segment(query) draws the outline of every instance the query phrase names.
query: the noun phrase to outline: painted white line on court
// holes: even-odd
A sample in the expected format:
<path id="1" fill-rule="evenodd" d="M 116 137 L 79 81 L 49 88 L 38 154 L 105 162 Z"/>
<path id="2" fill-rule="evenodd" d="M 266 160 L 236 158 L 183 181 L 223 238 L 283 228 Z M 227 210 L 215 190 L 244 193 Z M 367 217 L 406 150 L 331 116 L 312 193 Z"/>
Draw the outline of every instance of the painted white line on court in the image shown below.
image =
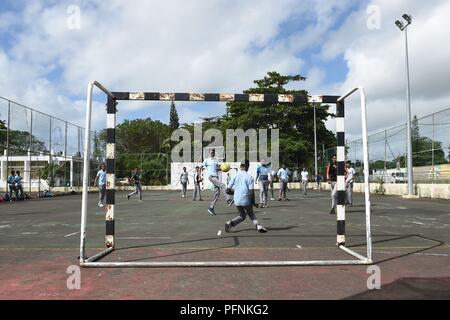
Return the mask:
<path id="1" fill-rule="evenodd" d="M 217 236 L 220 236 L 222 232 L 221 230 L 218 230 Z"/>
<path id="2" fill-rule="evenodd" d="M 0 226 L 0 229 L 5 228 L 11 228 L 11 225 L 7 224 L 9 225 L 4 225 Z"/>
<path id="3" fill-rule="evenodd" d="M 412 223 L 420 225 L 426 225 L 424 223 L 415 221 L 412 221 Z"/>
<path id="4" fill-rule="evenodd" d="M 137 240 L 154 239 L 158 239 L 169 240 L 172 238 L 170 237 L 116 237 L 116 239 L 121 240 Z"/>
<path id="5" fill-rule="evenodd" d="M 65 237 L 69 237 L 77 234 L 81 232 L 79 231 L 77 232 L 71 233 L 64 236 Z"/>

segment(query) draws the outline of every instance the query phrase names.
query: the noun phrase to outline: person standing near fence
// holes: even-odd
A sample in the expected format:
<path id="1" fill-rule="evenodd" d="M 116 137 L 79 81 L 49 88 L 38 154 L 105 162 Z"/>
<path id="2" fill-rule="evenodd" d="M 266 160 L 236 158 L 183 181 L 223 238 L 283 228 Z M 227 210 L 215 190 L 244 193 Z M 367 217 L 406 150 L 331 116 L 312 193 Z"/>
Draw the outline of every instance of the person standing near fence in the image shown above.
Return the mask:
<path id="1" fill-rule="evenodd" d="M 301 180 L 303 188 L 303 194 L 305 198 L 307 194 L 307 190 L 308 178 L 309 174 L 305 167 L 302 171 L 301 174 Z"/>
<path id="2" fill-rule="evenodd" d="M 355 175 L 356 174 L 355 169 L 351 166 L 351 162 L 350 160 L 346 162 L 346 176 L 345 180 L 346 194 L 346 204 L 350 205 L 352 208 L 353 204 L 353 196 L 352 198 L 353 192 L 353 187 Z"/>
<path id="3" fill-rule="evenodd" d="M 182 187 L 182 197 L 185 198 L 186 196 L 187 185 L 189 184 L 188 172 L 186 171 L 186 167 L 183 167 L 183 170 L 180 176 L 180 177 L 179 181 Z"/>
<path id="4" fill-rule="evenodd" d="M 331 188 L 331 193 L 332 207 L 330 213 L 330 214 L 334 214 L 336 213 L 335 209 L 337 204 L 337 192 L 336 188 L 337 178 L 337 163 L 336 154 L 334 154 L 331 159 L 331 161 L 327 167 L 326 175 L 327 179 L 327 182 L 330 184 Z"/>
<path id="5" fill-rule="evenodd" d="M 260 196 L 259 197 L 260 201 L 260 205 L 258 205 L 262 208 L 267 207 L 268 190 L 269 184 L 270 167 L 263 158 L 260 164 L 257 168 L 256 173 L 256 177 L 255 182 L 258 183 Z"/>
<path id="6" fill-rule="evenodd" d="M 201 197 L 201 189 L 200 185 L 202 182 L 202 174 L 201 170 L 199 166 L 197 166 L 195 167 L 194 180 L 194 186 L 193 197 L 193 201 L 197 201 L 196 200 L 198 194 L 198 201 L 203 201 L 203 199 Z"/>
<path id="7" fill-rule="evenodd" d="M 282 198 L 287 201 L 289 201 L 289 200 L 286 196 L 286 194 L 288 186 L 289 176 L 289 172 L 285 165 L 282 165 L 282 168 L 280 168 L 277 174 L 280 186 L 279 195 L 279 199 L 277 200 L 281 201 L 283 199 Z"/>
<path id="8" fill-rule="evenodd" d="M 14 199 L 16 199 L 17 201 L 18 196 L 17 191 L 15 177 L 15 173 L 13 169 L 12 171 L 10 176 L 8 176 L 7 181 L 9 188 L 9 200 L 10 202 L 13 201 L 13 192 L 14 194 Z"/>
<path id="9" fill-rule="evenodd" d="M 142 176 L 138 167 L 137 167 L 132 171 L 130 179 L 131 180 L 134 182 L 135 191 L 127 195 L 127 199 L 129 200 L 131 196 L 138 195 L 139 197 L 139 201 L 142 201 L 142 186 L 141 184 Z"/>
<path id="10" fill-rule="evenodd" d="M 322 177 L 320 173 L 319 172 L 316 176 L 315 182 L 316 180 L 318 190 L 321 191 L 321 187 Z"/>
<path id="11" fill-rule="evenodd" d="M 23 179 L 21 175 L 20 176 L 20 171 L 17 170 L 16 173 L 15 177 L 15 181 L 17 193 L 17 200 L 24 200 L 25 196 L 24 198 L 23 184 L 22 186 L 23 180 Z"/>
<path id="12" fill-rule="evenodd" d="M 94 186 L 98 184 L 99 194 L 99 199 L 98 206 L 100 207 L 104 207 L 104 201 L 106 193 L 106 168 L 105 164 L 102 163 L 100 166 L 99 171 L 98 171 L 94 182 Z"/>

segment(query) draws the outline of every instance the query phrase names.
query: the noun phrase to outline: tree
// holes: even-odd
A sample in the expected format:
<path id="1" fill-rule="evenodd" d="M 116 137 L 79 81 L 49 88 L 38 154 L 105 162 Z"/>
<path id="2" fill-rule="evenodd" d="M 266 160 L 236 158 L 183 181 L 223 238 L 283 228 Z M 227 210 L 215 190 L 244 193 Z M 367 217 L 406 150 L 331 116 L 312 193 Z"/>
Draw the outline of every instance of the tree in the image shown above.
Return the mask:
<path id="1" fill-rule="evenodd" d="M 430 138 L 420 135 L 420 129 L 417 116 L 415 115 L 413 118 L 411 125 L 412 150 L 413 152 L 413 166 L 425 166 L 435 164 L 443 164 L 447 163 L 444 150 L 442 148 L 442 142 L 430 139 Z"/>
<path id="2" fill-rule="evenodd" d="M 170 111 L 170 117 L 169 126 L 172 131 L 178 129 L 180 125 L 179 122 L 179 118 L 174 101 L 171 102 Z"/>
<path id="3" fill-rule="evenodd" d="M 10 128 L 9 131 L 9 149 L 12 150 L 22 152 L 26 152 L 31 148 L 31 151 L 38 152 L 48 152 L 44 142 L 40 140 L 35 136 L 31 134 L 31 146 L 30 145 L 30 133 L 27 131 L 14 130 Z M 6 149 L 8 142 L 8 130 L 7 126 L 6 121 L 0 119 L 0 149 Z"/>
<path id="4" fill-rule="evenodd" d="M 222 119 L 222 127 L 235 129 L 239 128 L 246 130 L 250 128 L 261 129 L 271 129 L 276 128 L 280 130 L 280 164 L 284 163 L 289 167 L 294 168 L 305 165 L 312 168 L 314 161 L 314 110 L 312 105 L 308 103 L 285 103 L 281 104 L 277 103 L 263 104 L 252 102 L 228 102 L 227 107 L 227 113 Z M 289 90 L 284 87 L 293 82 L 303 81 L 307 79 L 300 75 L 282 75 L 277 72 L 273 71 L 268 73 L 263 79 L 255 80 L 256 87 L 244 91 L 244 93 L 275 94 L 291 94 L 307 96 L 308 92 L 304 90 Z M 316 106 L 316 113 L 318 145 L 324 144 L 326 148 L 335 146 L 335 138 L 332 132 L 325 128 L 325 121 L 332 114 L 328 112 L 329 105 Z"/>

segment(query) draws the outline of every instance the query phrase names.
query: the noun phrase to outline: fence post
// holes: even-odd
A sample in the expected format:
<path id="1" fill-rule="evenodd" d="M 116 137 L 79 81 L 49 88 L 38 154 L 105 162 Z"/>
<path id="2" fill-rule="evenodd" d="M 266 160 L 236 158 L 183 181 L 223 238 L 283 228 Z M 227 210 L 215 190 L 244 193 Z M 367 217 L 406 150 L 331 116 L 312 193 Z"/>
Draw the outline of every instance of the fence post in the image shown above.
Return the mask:
<path id="1" fill-rule="evenodd" d="M 49 188 L 52 188 L 53 186 L 53 170 L 52 161 L 53 163 L 52 154 L 52 118 L 50 115 L 49 122 L 49 134 L 50 132 L 49 141 L 49 167 L 48 174 L 50 177 L 49 181 L 50 183 Z"/>
<path id="2" fill-rule="evenodd" d="M 6 177 L 8 177 L 9 173 L 9 156 L 10 140 L 9 136 L 10 122 L 11 101 L 9 99 L 8 101 L 8 106 L 7 125 L 7 129 L 6 133 L 7 137 L 6 146 Z M 7 180 L 6 181 L 6 192 L 9 192 L 9 186 Z"/>
<path id="3" fill-rule="evenodd" d="M 432 181 L 434 184 L 435 176 L 435 167 L 434 169 L 435 163 L 434 165 L 435 159 L 435 155 L 434 151 L 435 147 L 435 119 L 435 115 L 433 112 L 432 117 Z"/>
<path id="4" fill-rule="evenodd" d="M 387 174 L 386 176 L 387 168 L 386 164 L 387 156 L 387 130 L 385 130 L 385 136 L 384 153 L 384 169 L 383 178 L 383 182 L 386 182 Z"/>
<path id="5" fill-rule="evenodd" d="M 68 124 L 66 120 L 65 122 L 65 130 L 64 155 L 64 189 L 67 193 L 68 188 L 67 187 L 67 142 Z M 70 164 L 69 166 L 69 171 L 70 169 Z"/>
<path id="6" fill-rule="evenodd" d="M 29 176 L 29 192 L 31 196 L 32 190 L 32 185 L 31 181 L 32 177 L 32 162 L 33 144 L 33 110 L 31 110 L 30 132 L 29 153 L 29 171 L 30 169 Z"/>

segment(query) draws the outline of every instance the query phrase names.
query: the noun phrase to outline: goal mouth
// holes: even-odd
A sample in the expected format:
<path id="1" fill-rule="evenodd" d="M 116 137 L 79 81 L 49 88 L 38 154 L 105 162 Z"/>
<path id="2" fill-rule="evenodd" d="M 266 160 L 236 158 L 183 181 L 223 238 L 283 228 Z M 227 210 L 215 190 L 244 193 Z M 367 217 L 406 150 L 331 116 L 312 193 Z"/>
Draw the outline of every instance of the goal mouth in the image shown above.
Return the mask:
<path id="1" fill-rule="evenodd" d="M 82 206 L 81 213 L 80 255 L 79 266 L 88 267 L 230 267 L 295 266 L 328 265 L 355 265 L 372 263 L 372 241 L 370 219 L 369 177 L 369 166 L 367 140 L 367 120 L 365 95 L 363 87 L 354 88 L 342 96 L 323 95 L 319 96 L 299 96 L 287 94 L 233 94 L 167 93 L 143 92 L 111 92 L 98 82 L 94 81 L 88 85 L 85 133 Z M 337 197 L 336 215 L 337 219 L 336 232 L 336 247 L 355 259 L 349 260 L 290 260 L 258 261 L 254 260 L 240 261 L 103 261 L 100 260 L 115 250 L 115 232 L 116 178 L 115 174 L 116 142 L 115 137 L 117 105 L 120 100 L 178 101 L 207 101 L 228 102 L 232 101 L 269 103 L 290 103 L 295 102 L 336 104 L 337 146 L 337 172 L 336 189 Z M 364 165 L 364 180 L 365 202 L 366 255 L 364 256 L 345 246 L 345 215 L 346 211 L 345 198 L 345 184 L 344 180 L 345 168 L 345 143 L 344 104 L 345 100 L 358 90 L 360 94 Z M 89 257 L 86 254 L 86 241 L 87 209 L 89 185 L 90 134 L 92 107 L 92 93 L 95 86 L 107 95 L 106 163 L 106 195 L 105 218 L 106 229 L 104 250 Z M 220 155 L 220 148 L 214 147 L 218 153 L 218 158 L 224 159 L 224 152 Z M 203 154 L 210 151 L 205 148 Z"/>

